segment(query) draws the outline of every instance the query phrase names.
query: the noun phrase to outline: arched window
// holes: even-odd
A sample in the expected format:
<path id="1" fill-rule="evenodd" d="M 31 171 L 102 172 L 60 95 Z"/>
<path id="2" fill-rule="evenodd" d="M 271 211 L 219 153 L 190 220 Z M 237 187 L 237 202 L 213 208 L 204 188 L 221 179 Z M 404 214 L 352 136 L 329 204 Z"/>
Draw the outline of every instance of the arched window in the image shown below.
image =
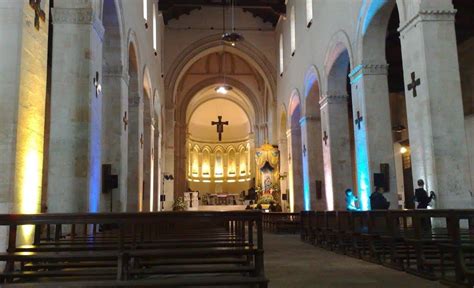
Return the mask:
<path id="1" fill-rule="evenodd" d="M 214 168 L 215 170 L 215 177 L 223 177 L 223 158 L 222 151 L 218 150 L 217 150 L 215 154 L 215 164 Z"/>
<path id="2" fill-rule="evenodd" d="M 280 34 L 279 45 L 279 62 L 280 74 L 283 74 L 284 66 L 284 57 L 283 40 L 283 34 Z"/>
<path id="3" fill-rule="evenodd" d="M 294 56 L 296 48 L 296 39 L 295 34 L 296 30 L 295 21 L 295 10 L 294 6 L 291 7 L 290 22 L 290 33 L 291 39 L 290 37 L 291 43 L 291 55 Z"/>
<path id="4" fill-rule="evenodd" d="M 205 177 L 210 177 L 210 153 L 209 149 L 205 149 L 203 150 L 202 165 L 202 176 Z"/>
<path id="5" fill-rule="evenodd" d="M 236 174 L 236 164 L 235 153 L 234 149 L 230 149 L 228 153 L 228 159 L 227 170 L 228 170 L 227 174 L 230 176 L 235 176 Z"/>
<path id="6" fill-rule="evenodd" d="M 308 29 L 311 26 L 313 17 L 313 8 L 312 1 L 314 0 L 306 0 L 306 22 Z"/>
<path id="7" fill-rule="evenodd" d="M 153 14 L 152 12 L 153 17 L 152 21 L 153 21 L 152 25 L 153 35 L 153 48 L 156 55 L 157 49 L 157 28 L 156 11 L 156 7 L 154 2 L 153 4 Z"/>
<path id="8" fill-rule="evenodd" d="M 148 2 L 147 0 L 143 0 L 143 15 L 145 22 L 146 25 L 148 18 L 147 4 L 148 6 L 147 2 Z"/>

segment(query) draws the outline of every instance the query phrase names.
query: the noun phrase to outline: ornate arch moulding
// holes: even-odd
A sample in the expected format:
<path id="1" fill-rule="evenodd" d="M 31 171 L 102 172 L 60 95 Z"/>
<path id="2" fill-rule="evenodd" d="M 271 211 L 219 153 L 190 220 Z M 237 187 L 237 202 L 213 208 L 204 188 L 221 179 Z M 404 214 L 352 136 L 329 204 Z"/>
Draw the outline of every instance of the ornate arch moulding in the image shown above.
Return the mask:
<path id="1" fill-rule="evenodd" d="M 98 37 L 103 41 L 104 37 L 105 29 L 101 21 L 95 14 L 92 8 L 53 8 L 52 11 L 53 23 L 56 24 L 91 24 Z"/>
<path id="2" fill-rule="evenodd" d="M 387 75 L 388 73 L 388 69 L 389 65 L 385 63 L 383 64 L 361 64 L 355 67 L 348 75 L 351 80 L 351 84 L 354 84 L 358 82 L 362 76 L 367 75 Z"/>
<path id="3" fill-rule="evenodd" d="M 421 10 L 415 15 L 404 23 L 399 26 L 398 30 L 402 37 L 410 30 L 414 27 L 420 22 L 427 22 L 434 21 L 432 22 L 441 21 L 455 21 L 455 15 L 457 11 L 456 9 L 450 9 L 448 10 Z"/>

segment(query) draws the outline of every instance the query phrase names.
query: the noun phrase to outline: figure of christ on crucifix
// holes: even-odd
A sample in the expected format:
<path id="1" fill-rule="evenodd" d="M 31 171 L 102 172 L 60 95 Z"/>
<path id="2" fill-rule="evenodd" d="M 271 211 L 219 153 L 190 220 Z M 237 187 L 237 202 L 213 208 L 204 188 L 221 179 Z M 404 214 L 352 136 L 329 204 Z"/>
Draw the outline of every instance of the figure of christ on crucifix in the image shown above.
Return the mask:
<path id="1" fill-rule="evenodd" d="M 227 121 L 222 121 L 222 116 L 218 116 L 218 121 L 213 121 L 212 120 L 211 125 L 216 125 L 218 136 L 219 141 L 222 141 L 222 134 L 224 129 L 224 125 L 229 125 L 229 122 Z"/>

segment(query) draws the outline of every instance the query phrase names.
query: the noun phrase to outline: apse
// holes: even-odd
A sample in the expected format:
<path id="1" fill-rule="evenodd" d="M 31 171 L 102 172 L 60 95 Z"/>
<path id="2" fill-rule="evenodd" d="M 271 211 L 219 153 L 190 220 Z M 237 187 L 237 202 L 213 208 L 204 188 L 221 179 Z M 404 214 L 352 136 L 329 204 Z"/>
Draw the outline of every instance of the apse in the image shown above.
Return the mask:
<path id="1" fill-rule="evenodd" d="M 251 131 L 251 123 L 247 110 L 236 100 L 238 97 L 233 89 L 223 97 L 210 87 L 193 101 L 188 109 L 187 141 L 186 146 L 188 188 L 194 191 L 200 191 L 204 194 L 237 193 L 248 189 L 253 177 L 251 169 L 253 156 L 253 139 Z"/>

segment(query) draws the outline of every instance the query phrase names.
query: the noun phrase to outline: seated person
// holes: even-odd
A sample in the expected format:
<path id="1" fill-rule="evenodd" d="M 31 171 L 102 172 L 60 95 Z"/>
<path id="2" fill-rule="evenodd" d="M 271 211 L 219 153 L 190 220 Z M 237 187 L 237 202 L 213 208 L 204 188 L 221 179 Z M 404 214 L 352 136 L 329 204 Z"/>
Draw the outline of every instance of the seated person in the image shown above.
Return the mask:
<path id="1" fill-rule="evenodd" d="M 356 203 L 358 200 L 358 199 L 353 193 L 351 189 L 346 189 L 345 193 L 346 197 L 346 207 L 347 211 L 357 211 L 359 210 L 356 205 Z"/>
<path id="2" fill-rule="evenodd" d="M 276 203 L 275 208 L 275 212 L 282 212 L 282 208 L 280 204 L 278 203 Z"/>
<path id="3" fill-rule="evenodd" d="M 385 210 L 389 208 L 390 204 L 390 203 L 383 195 L 384 190 L 383 187 L 376 187 L 376 191 L 372 193 L 370 197 L 370 201 L 371 209 L 374 210 Z"/>

